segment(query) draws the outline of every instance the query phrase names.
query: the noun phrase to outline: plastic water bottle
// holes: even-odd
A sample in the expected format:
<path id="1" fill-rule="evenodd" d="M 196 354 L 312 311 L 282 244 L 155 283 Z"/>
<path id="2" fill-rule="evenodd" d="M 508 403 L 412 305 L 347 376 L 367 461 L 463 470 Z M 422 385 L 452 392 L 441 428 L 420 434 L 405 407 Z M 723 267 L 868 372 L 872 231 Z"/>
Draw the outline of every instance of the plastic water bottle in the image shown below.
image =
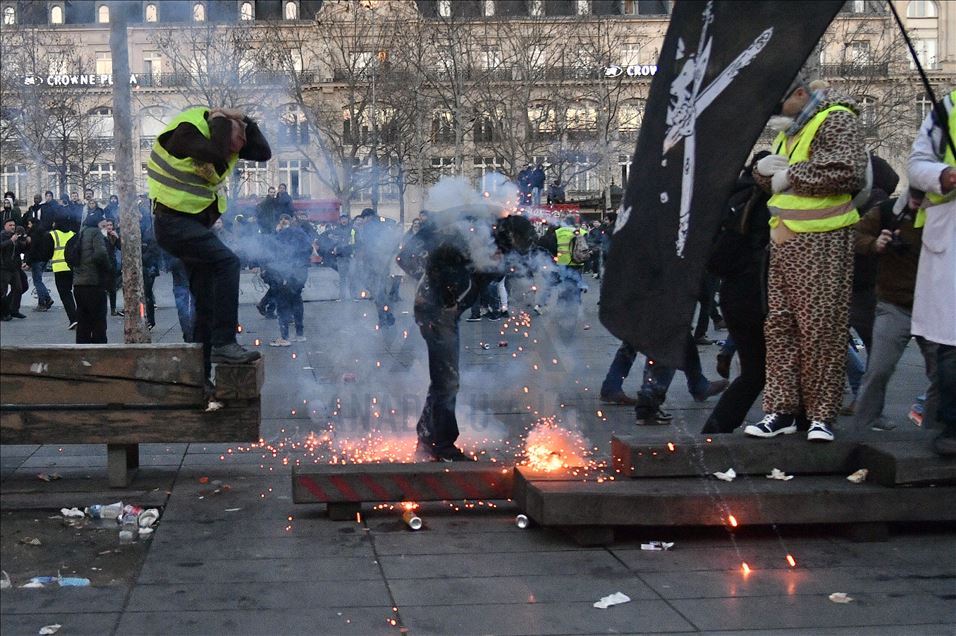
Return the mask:
<path id="1" fill-rule="evenodd" d="M 121 518 L 121 529 L 119 535 L 121 543 L 130 543 L 137 540 L 139 527 L 138 522 L 138 515 L 126 513 Z"/>

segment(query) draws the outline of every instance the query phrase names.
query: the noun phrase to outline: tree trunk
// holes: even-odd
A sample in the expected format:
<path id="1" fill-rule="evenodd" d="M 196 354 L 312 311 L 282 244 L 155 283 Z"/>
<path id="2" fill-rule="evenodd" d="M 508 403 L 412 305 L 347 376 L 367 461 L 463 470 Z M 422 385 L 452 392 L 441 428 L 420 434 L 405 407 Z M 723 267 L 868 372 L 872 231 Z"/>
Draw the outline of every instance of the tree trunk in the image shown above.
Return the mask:
<path id="1" fill-rule="evenodd" d="M 129 343 L 148 343 L 152 340 L 146 327 L 140 222 L 140 212 L 136 201 L 134 180 L 132 134 L 130 72 L 128 52 L 127 11 L 126 2 L 114 2 L 111 11 L 110 45 L 114 77 L 113 90 L 113 107 L 116 178 L 119 202 L 123 270 L 122 275 L 125 316 L 124 323 L 124 342 Z"/>
<path id="2" fill-rule="evenodd" d="M 397 187 L 399 195 L 399 222 L 400 226 L 404 231 L 405 217 L 405 197 L 406 185 L 404 176 L 405 172 L 404 167 L 400 166 L 396 175 L 397 183 Z"/>

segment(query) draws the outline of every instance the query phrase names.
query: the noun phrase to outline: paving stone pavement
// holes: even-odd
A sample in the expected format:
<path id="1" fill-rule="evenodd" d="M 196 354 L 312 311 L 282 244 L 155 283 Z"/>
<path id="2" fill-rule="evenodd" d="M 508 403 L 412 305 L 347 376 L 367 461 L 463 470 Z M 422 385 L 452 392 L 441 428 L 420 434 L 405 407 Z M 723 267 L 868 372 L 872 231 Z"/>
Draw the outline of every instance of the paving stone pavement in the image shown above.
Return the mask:
<path id="1" fill-rule="evenodd" d="M 887 543 L 854 544 L 827 528 L 743 528 L 732 536 L 722 529 L 624 533 L 611 548 L 580 548 L 560 533 L 546 529 L 519 530 L 507 501 L 456 511 L 448 504 L 423 504 L 424 530 L 411 534 L 392 509 L 366 510 L 359 521 L 330 522 L 321 506 L 296 506 L 291 502 L 290 465 L 316 459 L 299 445 L 308 433 L 325 431 L 333 421 L 335 439 L 411 440 L 426 388 L 425 350 L 408 310 L 413 290 L 405 286 L 394 333 L 376 332 L 374 308 L 367 302 L 334 302 L 337 286 L 334 271 L 314 269 L 305 296 L 307 342 L 279 350 L 265 345 L 278 334 L 275 323 L 262 319 L 251 305 L 263 290 L 251 274 L 243 274 L 240 312 L 246 345 L 258 341 L 267 361 L 261 434 L 272 450 L 225 444 L 144 444 L 142 468 L 135 483 L 165 506 L 135 584 L 85 588 L 9 589 L 0 593 L 0 628 L 4 634 L 36 634 L 42 625 L 62 623 L 61 634 L 581 634 L 700 633 L 704 634 L 956 634 L 956 530 L 943 527 L 897 527 Z M 502 461 L 510 458 L 537 417 L 552 416 L 583 433 L 597 456 L 607 456 L 612 432 L 635 432 L 631 409 L 601 405 L 596 394 L 618 342 L 597 321 L 597 282 L 591 280 L 582 317 L 571 331 L 561 331 L 550 314 L 533 320 L 530 327 L 487 322 L 462 324 L 462 390 L 459 411 L 465 445 Z M 57 509 L 72 497 L 79 507 L 106 492 L 106 448 L 95 445 L 0 446 L 3 504 Z M 1 343 L 69 343 L 72 339 L 59 302 L 52 311 L 0 326 Z M 919 353 L 909 349 L 889 389 L 886 411 L 903 425 L 911 399 L 925 388 Z M 697 432 L 714 404 L 693 402 L 678 373 L 667 402 L 679 431 Z M 154 342 L 180 341 L 168 274 L 157 280 L 158 311 Z M 604 611 L 591 607 L 597 599 L 620 590 L 633 601 Z M 674 540 L 677 546 L 669 552 L 643 552 L 638 544 L 649 539 Z M 715 346 L 700 348 L 705 373 L 713 377 Z M 64 479 L 46 484 L 35 480 L 38 472 L 58 472 Z M 121 319 L 110 318 L 109 339 L 122 339 Z M 831 592 L 847 592 L 855 601 L 839 605 L 827 599 Z M 624 385 L 632 393 L 641 379 L 638 366 Z M 229 486 L 217 493 L 201 477 Z M 788 552 L 798 559 L 796 569 L 785 563 Z M 753 569 L 748 576 L 740 571 L 743 560 Z"/>

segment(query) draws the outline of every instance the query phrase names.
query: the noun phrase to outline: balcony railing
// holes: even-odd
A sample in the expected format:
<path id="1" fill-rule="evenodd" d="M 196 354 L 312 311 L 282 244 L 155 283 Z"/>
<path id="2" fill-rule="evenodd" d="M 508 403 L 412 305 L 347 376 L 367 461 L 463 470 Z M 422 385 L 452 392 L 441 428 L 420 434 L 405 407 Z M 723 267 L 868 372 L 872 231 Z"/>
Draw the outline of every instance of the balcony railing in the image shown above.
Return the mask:
<path id="1" fill-rule="evenodd" d="M 823 77 L 846 78 L 884 78 L 888 76 L 889 68 L 889 63 L 847 63 L 838 64 L 825 64 L 821 66 L 821 74 Z"/>
<path id="2" fill-rule="evenodd" d="M 279 86 L 289 83 L 289 75 L 282 71 L 265 70 L 240 73 L 204 73 L 200 74 L 184 72 L 162 73 L 147 73 L 135 74 L 138 85 L 142 87 L 155 87 L 176 88 L 193 86 L 198 84 L 219 85 L 234 84 L 248 86 Z M 315 82 L 314 71 L 301 71 L 299 80 L 307 84 Z"/>

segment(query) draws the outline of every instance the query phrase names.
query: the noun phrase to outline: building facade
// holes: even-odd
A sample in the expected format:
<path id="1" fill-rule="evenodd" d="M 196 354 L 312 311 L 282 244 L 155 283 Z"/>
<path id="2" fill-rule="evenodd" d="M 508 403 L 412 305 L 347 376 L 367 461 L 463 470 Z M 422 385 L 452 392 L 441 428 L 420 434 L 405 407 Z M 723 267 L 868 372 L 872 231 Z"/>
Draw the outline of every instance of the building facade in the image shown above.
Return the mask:
<path id="1" fill-rule="evenodd" d="M 422 207 L 424 189 L 443 175 L 457 175 L 479 184 L 490 171 L 512 176 L 528 163 L 542 163 L 550 181 L 561 180 L 569 199 L 598 199 L 607 189 L 625 184 L 658 54 L 667 28 L 671 3 L 666 0 L 168 0 L 126 3 L 138 187 L 145 190 L 145 163 L 152 143 L 171 117 L 190 105 L 220 105 L 245 109 L 260 121 L 275 151 L 272 162 L 241 162 L 231 182 L 236 205 L 264 195 L 268 186 L 285 183 L 296 198 L 339 199 L 347 209 L 372 205 L 395 217 Z M 59 192 L 90 188 L 103 199 L 113 192 L 112 58 L 109 43 L 112 2 L 1 0 L 2 85 L 0 89 L 0 187 L 15 192 L 22 203 L 43 190 Z M 863 105 L 863 122 L 871 148 L 901 167 L 918 122 L 930 106 L 884 2 L 848 1 L 808 64 L 812 72 L 853 94 Z M 898 3 L 923 64 L 939 95 L 956 85 L 956 3 L 912 0 Z"/>

